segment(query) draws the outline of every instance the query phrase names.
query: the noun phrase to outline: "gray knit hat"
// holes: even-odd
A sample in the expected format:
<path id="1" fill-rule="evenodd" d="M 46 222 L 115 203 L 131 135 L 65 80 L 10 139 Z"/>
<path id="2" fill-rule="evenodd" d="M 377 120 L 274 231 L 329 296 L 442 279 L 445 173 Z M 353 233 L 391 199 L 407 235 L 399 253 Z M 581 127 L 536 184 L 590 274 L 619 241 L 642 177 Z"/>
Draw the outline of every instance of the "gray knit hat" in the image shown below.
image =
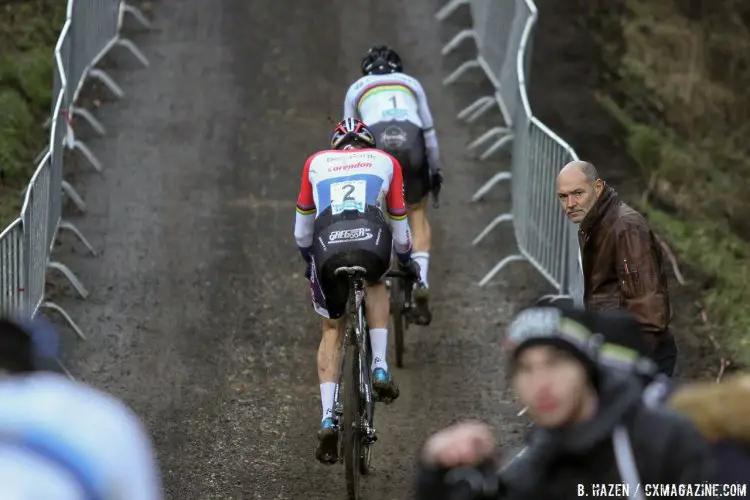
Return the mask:
<path id="1" fill-rule="evenodd" d="M 595 386 L 599 378 L 596 360 L 597 348 L 601 341 L 599 335 L 595 335 L 590 326 L 594 324 L 594 319 L 591 314 L 581 309 L 560 309 L 552 307 L 535 307 L 521 311 L 516 317 L 509 327 L 506 340 L 506 347 L 509 351 L 510 356 L 511 370 L 524 349 L 538 345 L 551 345 L 569 353 L 583 364 Z"/>

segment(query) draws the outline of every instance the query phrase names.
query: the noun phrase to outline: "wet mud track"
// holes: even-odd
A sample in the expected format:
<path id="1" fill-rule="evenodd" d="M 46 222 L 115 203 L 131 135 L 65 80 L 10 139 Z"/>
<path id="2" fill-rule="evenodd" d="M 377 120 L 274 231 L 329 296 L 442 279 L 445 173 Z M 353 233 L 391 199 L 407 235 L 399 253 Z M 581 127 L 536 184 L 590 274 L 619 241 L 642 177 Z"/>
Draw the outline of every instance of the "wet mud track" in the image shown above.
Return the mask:
<path id="1" fill-rule="evenodd" d="M 398 47 L 408 70 L 422 81 L 430 98 L 444 158 L 445 182 L 440 209 L 432 211 L 434 245 L 431 262 L 434 320 L 430 327 L 409 329 L 404 369 L 394 369 L 403 396 L 391 406 L 379 408 L 372 474 L 364 482 L 367 499 L 410 499 L 415 455 L 426 435 L 458 419 L 473 417 L 492 422 L 503 442 L 517 442 L 520 424 L 505 393 L 500 333 L 516 307 L 545 291 L 541 279 L 524 263 L 507 269 L 483 290 L 475 283 L 495 262 L 516 249 L 510 227 L 501 228 L 474 249 L 469 244 L 483 226 L 510 204 L 507 188 L 500 188 L 481 205 L 468 202 L 473 191 L 501 165 L 501 160 L 479 164 L 465 157 L 470 131 L 454 119 L 457 111 L 477 97 L 478 75 L 446 90 L 440 83 L 456 60 L 442 61 L 439 48 L 462 24 L 439 26 L 433 18 L 438 0 L 301 2 L 289 0 L 162 0 L 154 5 L 157 30 L 137 39 L 153 66 L 149 69 L 119 70 L 115 74 L 128 96 L 96 111 L 111 135 L 89 143 L 106 167 L 103 177 L 85 171 L 75 179 L 89 206 L 89 214 L 71 218 L 102 253 L 96 258 L 85 256 L 66 240 L 57 257 L 76 271 L 92 293 L 85 302 L 68 295 L 59 299 L 90 337 L 87 342 L 76 343 L 66 362 L 76 377 L 120 395 L 142 416 L 155 440 L 169 498 L 178 500 L 345 498 L 343 466 L 321 466 L 312 457 L 320 410 L 315 358 L 320 332 L 293 237 L 294 206 L 305 156 L 325 146 L 331 124 L 328 117 L 339 118 L 347 85 L 358 76 L 359 59 L 370 44 L 385 42 Z"/>

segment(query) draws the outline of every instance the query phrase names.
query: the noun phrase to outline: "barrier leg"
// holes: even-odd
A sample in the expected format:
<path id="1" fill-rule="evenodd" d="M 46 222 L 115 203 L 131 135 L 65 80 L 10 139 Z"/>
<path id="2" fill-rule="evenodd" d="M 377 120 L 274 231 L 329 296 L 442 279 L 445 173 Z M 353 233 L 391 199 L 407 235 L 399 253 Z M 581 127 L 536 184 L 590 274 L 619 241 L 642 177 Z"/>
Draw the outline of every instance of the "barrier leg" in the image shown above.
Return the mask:
<path id="1" fill-rule="evenodd" d="M 76 381 L 76 380 L 61 361 L 58 357 L 55 360 L 62 371 L 71 381 Z"/>
<path id="2" fill-rule="evenodd" d="M 524 261 L 527 259 L 525 257 L 519 254 L 506 257 L 499 262 L 480 280 L 479 285 L 481 287 L 485 286 L 494 276 L 509 264 L 513 262 L 520 261 Z"/>
<path id="3" fill-rule="evenodd" d="M 449 17 L 460 7 L 469 3 L 469 0 L 451 0 L 442 7 L 436 14 L 436 20 L 441 22 L 445 20 Z"/>
<path id="4" fill-rule="evenodd" d="M 488 181 L 478 189 L 472 197 L 472 201 L 475 202 L 479 201 L 498 183 L 506 180 L 510 181 L 512 178 L 512 173 L 504 171 L 496 174 Z"/>
<path id="5" fill-rule="evenodd" d="M 100 136 L 104 136 L 106 134 L 106 130 L 102 124 L 86 109 L 81 107 L 77 107 L 71 106 L 72 116 L 81 116 Z"/>
<path id="6" fill-rule="evenodd" d="M 71 232 L 76 235 L 80 242 L 88 249 L 92 256 L 96 256 L 97 252 L 83 235 L 77 228 L 76 226 L 68 221 L 61 219 L 59 226 L 59 230 L 66 230 Z"/>
<path id="7" fill-rule="evenodd" d="M 78 140 L 74 140 L 73 149 L 79 150 L 84 156 L 99 173 L 102 173 L 103 169 L 101 162 L 98 159 L 85 144 Z"/>
<path id="8" fill-rule="evenodd" d="M 129 14 L 135 18 L 144 28 L 148 29 L 152 29 L 151 23 L 145 15 L 138 8 L 133 6 L 128 3 L 123 3 L 123 12 Z"/>
<path id="9" fill-rule="evenodd" d="M 465 108 L 457 114 L 457 119 L 462 120 L 466 119 L 466 117 L 471 115 L 476 112 L 477 109 L 482 109 L 489 100 L 490 104 L 494 103 L 494 98 L 491 96 L 485 96 L 481 97 Z"/>
<path id="10" fill-rule="evenodd" d="M 123 38 L 119 38 L 116 42 L 116 44 L 125 48 L 132 53 L 132 55 L 138 59 L 142 63 L 144 67 L 149 67 L 150 63 L 146 57 L 135 44 L 131 41 L 127 39 Z"/>
<path id="11" fill-rule="evenodd" d="M 487 101 L 477 110 L 470 116 L 466 120 L 467 123 L 472 123 L 488 111 L 495 106 L 496 102 L 494 98 L 489 97 Z"/>
<path id="12" fill-rule="evenodd" d="M 450 85 L 456 81 L 465 73 L 469 70 L 480 66 L 477 60 L 471 60 L 463 63 L 455 70 L 443 80 L 443 85 L 446 86 Z"/>
<path id="13" fill-rule="evenodd" d="M 480 154 L 479 160 L 483 161 L 490 157 L 491 155 L 500 150 L 504 146 L 510 142 L 514 139 L 514 134 L 509 134 L 500 139 L 481 155 Z"/>
<path id="14" fill-rule="evenodd" d="M 55 303 L 49 301 L 45 301 L 41 303 L 41 307 L 53 310 L 60 314 L 64 318 L 68 324 L 74 331 L 81 340 L 86 340 L 86 338 L 82 331 L 78 326 L 63 308 Z"/>
<path id="15" fill-rule="evenodd" d="M 51 261 L 47 263 L 47 268 L 57 270 L 63 274 L 66 277 L 73 287 L 79 294 L 84 299 L 88 297 L 89 293 L 71 270 L 66 266 L 60 263 Z"/>
<path id="16" fill-rule="evenodd" d="M 477 43 L 477 35 L 474 29 L 466 29 L 461 31 L 442 48 L 441 53 L 442 56 L 446 56 L 456 49 L 463 41 L 470 38 L 474 40 L 475 44 Z"/>
<path id="17" fill-rule="evenodd" d="M 88 76 L 96 79 L 103 83 L 116 98 L 121 98 L 124 96 L 124 92 L 110 76 L 103 70 L 96 68 L 92 68 L 89 72 Z"/>
<path id="18" fill-rule="evenodd" d="M 571 296 L 566 294 L 557 295 L 553 294 L 549 294 L 541 297 L 537 299 L 537 303 L 541 306 L 552 305 L 556 302 L 561 301 L 568 301 L 572 304 L 573 300 Z"/>
<path id="19" fill-rule="evenodd" d="M 487 225 L 483 231 L 472 241 L 472 246 L 475 246 L 491 232 L 495 227 L 504 222 L 513 222 L 513 214 L 501 214 L 494 219 L 491 223 Z"/>
<path id="20" fill-rule="evenodd" d="M 510 133 L 510 129 L 503 127 L 494 127 L 486 132 L 467 146 L 467 149 L 472 150 L 494 137 Z"/>
<path id="21" fill-rule="evenodd" d="M 63 179 L 61 185 L 63 191 L 76 206 L 81 212 L 86 213 L 86 205 L 84 201 L 81 196 L 77 193 L 70 183 L 64 180 Z"/>

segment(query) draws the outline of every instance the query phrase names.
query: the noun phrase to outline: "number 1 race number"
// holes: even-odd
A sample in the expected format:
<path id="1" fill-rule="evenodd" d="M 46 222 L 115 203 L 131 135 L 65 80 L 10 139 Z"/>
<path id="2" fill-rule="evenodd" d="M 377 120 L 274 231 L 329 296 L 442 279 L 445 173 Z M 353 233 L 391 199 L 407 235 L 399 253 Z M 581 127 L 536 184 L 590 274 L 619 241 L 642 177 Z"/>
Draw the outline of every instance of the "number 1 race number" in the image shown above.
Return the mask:
<path id="1" fill-rule="evenodd" d="M 347 181 L 334 183 L 330 186 L 331 191 L 330 193 L 332 214 L 338 214 L 347 210 L 356 210 L 364 213 L 366 201 L 366 181 L 362 180 Z"/>

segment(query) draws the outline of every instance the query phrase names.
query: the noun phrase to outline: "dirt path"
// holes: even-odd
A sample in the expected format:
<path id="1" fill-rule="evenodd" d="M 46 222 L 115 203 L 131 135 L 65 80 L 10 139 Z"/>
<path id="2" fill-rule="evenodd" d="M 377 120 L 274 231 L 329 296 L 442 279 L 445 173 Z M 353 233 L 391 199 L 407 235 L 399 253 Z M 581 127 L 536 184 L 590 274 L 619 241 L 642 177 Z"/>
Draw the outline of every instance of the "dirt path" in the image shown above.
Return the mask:
<path id="1" fill-rule="evenodd" d="M 415 453 L 428 433 L 468 415 L 493 422 L 506 441 L 516 441 L 519 427 L 503 394 L 504 381 L 499 335 L 516 306 L 543 292 L 541 280 L 523 263 L 509 269 L 484 290 L 475 285 L 482 274 L 516 247 L 509 229 L 499 230 L 478 248 L 470 248 L 471 239 L 510 201 L 501 189 L 482 205 L 469 204 L 469 196 L 499 164 L 477 164 L 464 158 L 467 130 L 454 119 L 456 111 L 477 95 L 471 82 L 446 90 L 440 84 L 448 69 L 439 58 L 440 44 L 451 34 L 432 20 L 438 0 L 301 2 L 289 0 L 163 0 L 154 7 L 159 30 L 138 39 L 153 67 L 117 75 L 129 95 L 121 103 L 105 106 L 97 113 L 113 134 L 90 144 L 107 166 L 104 177 L 86 174 L 78 182 L 91 212 L 75 221 L 103 254 L 95 259 L 68 252 L 60 258 L 74 268 L 93 293 L 88 302 L 64 297 L 62 302 L 92 338 L 76 347 L 68 363 L 75 375 L 123 397 L 145 419 L 156 441 L 170 499 L 180 500 L 272 498 L 344 498 L 343 468 L 320 466 L 312 457 L 320 411 L 315 359 L 319 333 L 292 233 L 299 177 L 305 156 L 325 145 L 330 125 L 326 117 L 339 117 L 344 93 L 368 45 L 382 41 L 399 47 L 408 71 L 422 80 L 431 99 L 445 160 L 446 185 L 440 210 L 433 217 L 434 250 L 431 270 L 435 315 L 433 327 L 408 331 L 405 369 L 395 371 L 402 388 L 402 399 L 378 412 L 379 435 L 372 476 L 365 481 L 369 499 L 409 499 Z"/>

